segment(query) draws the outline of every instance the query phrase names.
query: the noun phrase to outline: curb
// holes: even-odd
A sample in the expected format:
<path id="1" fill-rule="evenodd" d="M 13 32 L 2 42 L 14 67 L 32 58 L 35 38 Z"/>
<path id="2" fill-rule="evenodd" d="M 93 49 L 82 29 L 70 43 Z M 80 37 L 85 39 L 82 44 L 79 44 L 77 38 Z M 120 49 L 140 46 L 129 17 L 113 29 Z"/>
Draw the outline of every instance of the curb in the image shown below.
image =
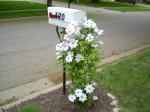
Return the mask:
<path id="1" fill-rule="evenodd" d="M 127 51 L 126 51 L 122 53 L 117 55 L 111 56 L 102 60 L 101 64 L 99 64 L 99 66 L 106 65 L 104 64 L 109 64 L 119 60 L 120 59 L 124 58 L 131 55 L 143 50 L 147 48 L 150 48 L 150 44 L 148 44 L 143 46 Z"/>
<path id="2" fill-rule="evenodd" d="M 0 112 L 3 112 L 3 110 L 6 110 L 17 105 L 21 104 L 21 103 L 35 98 L 42 94 L 46 94 L 47 93 L 58 89 L 62 87 L 63 85 L 63 83 L 61 83 L 57 85 L 50 88 L 45 89 L 40 91 L 36 93 L 34 93 L 30 95 L 24 97 L 18 100 L 6 105 L 0 107 Z M 72 82 L 68 81 L 67 80 L 66 85 L 68 85 Z"/>
<path id="3" fill-rule="evenodd" d="M 3 112 L 3 110 L 8 109 L 21 103 L 25 101 L 30 100 L 42 94 L 45 94 L 49 92 L 53 91 L 62 87 L 62 83 L 61 83 L 57 85 L 46 89 L 44 89 L 40 91 L 24 97 L 18 100 L 6 105 L 0 107 L 0 112 Z M 148 45 L 145 45 L 141 47 L 136 48 L 125 52 L 121 54 L 109 57 L 102 60 L 101 64 L 99 64 L 99 66 L 106 65 L 104 64 L 109 64 L 117 61 L 121 59 L 134 54 L 147 48 L 150 48 L 150 44 L 146 44 Z M 71 82 L 69 81 L 67 81 L 66 83 L 68 86 Z M 101 69 L 102 68 L 98 68 L 97 71 L 100 71 Z"/>
<path id="4" fill-rule="evenodd" d="M 29 9 L 27 10 L 18 10 L 6 11 L 0 11 L 0 13 L 15 12 L 22 12 L 35 11 L 44 11 L 45 10 L 46 11 L 48 9 Z"/>
<path id="5" fill-rule="evenodd" d="M 4 19 L 0 19 L 0 22 L 15 21 L 16 20 L 23 20 L 32 19 L 45 18 L 48 16 L 46 15 L 47 16 L 43 15 L 45 16 L 35 16 L 23 17 L 14 18 Z"/>

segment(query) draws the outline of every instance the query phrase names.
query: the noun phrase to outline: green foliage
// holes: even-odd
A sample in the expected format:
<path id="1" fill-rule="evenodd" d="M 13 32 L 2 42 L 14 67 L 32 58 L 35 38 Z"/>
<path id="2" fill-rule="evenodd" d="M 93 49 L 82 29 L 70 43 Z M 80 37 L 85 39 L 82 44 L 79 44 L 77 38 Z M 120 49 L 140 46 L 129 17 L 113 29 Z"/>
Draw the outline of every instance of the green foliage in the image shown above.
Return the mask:
<path id="1" fill-rule="evenodd" d="M 0 19 L 4 19 L 13 18 L 26 17 L 39 16 L 46 16 L 47 15 L 47 11 L 45 10 L 41 10 L 39 11 L 25 11 L 11 12 L 0 12 Z"/>
<path id="2" fill-rule="evenodd" d="M 22 10 L 37 9 L 46 9 L 47 8 L 46 4 L 37 3 L 33 2 L 21 1 L 0 1 L 0 11 L 7 11 Z"/>
<path id="3" fill-rule="evenodd" d="M 71 79 L 72 83 L 71 87 L 69 91 L 69 95 L 74 97 L 75 101 L 73 99 L 72 103 L 73 101 L 75 105 L 80 108 L 85 107 L 91 107 L 93 102 L 93 94 L 94 87 L 92 86 L 93 78 L 95 77 L 93 77 L 96 72 L 96 68 L 101 59 L 101 51 L 100 53 L 101 46 L 99 43 L 99 36 L 102 35 L 98 32 L 102 32 L 101 33 L 104 31 L 98 29 L 93 21 L 89 20 L 85 22 L 87 24 L 84 26 L 84 24 L 80 26 L 75 24 L 75 25 L 71 23 L 67 28 L 66 30 L 66 34 L 63 35 L 61 39 L 61 43 L 56 45 L 56 49 L 59 55 L 60 55 L 59 59 L 60 63 L 65 64 L 67 72 L 68 77 Z M 76 90 L 82 91 L 84 100 L 81 99 L 80 96 L 76 95 Z M 70 47 L 70 43 L 74 45 L 77 45 L 73 48 Z M 82 58 L 78 60 L 78 56 L 79 54 Z M 70 60 L 69 62 L 67 56 L 70 56 Z M 93 89 L 91 90 L 86 90 L 86 88 Z M 87 91 L 93 91 L 91 92 L 87 93 L 89 92 Z M 64 48 L 67 48 L 67 49 L 64 50 Z M 89 27 L 85 27 L 87 25 Z M 90 27 L 92 26 L 94 26 L 95 27 Z M 70 34 L 68 33 L 73 32 Z M 65 39 L 68 38 L 70 39 Z M 79 33 L 78 31 L 79 29 Z M 73 39 L 73 43 L 72 41 Z M 70 54 L 71 52 L 71 56 Z"/>
<path id="4" fill-rule="evenodd" d="M 75 49 L 73 51 L 75 55 L 79 53 L 82 53 L 80 54 L 84 55 L 84 60 L 80 61 L 82 62 L 76 63 L 75 61 L 72 63 L 66 63 L 67 71 L 67 72 L 69 76 L 72 80 L 75 85 L 77 84 L 78 86 L 82 86 L 82 83 L 85 87 L 85 84 L 90 83 L 91 83 L 90 80 L 85 80 L 86 77 L 92 78 L 92 75 L 90 74 L 95 74 L 96 72 L 97 61 L 98 63 L 100 58 L 100 52 L 96 49 L 101 49 L 99 48 L 93 48 L 91 45 L 92 43 L 87 42 L 83 39 L 77 39 L 81 41 L 79 41 L 79 46 Z M 91 33 L 91 31 L 85 31 L 88 29 L 83 29 L 84 30 L 80 32 L 85 35 Z M 87 74 L 86 75 L 86 76 L 83 75 Z M 77 36 L 76 39 L 78 38 Z"/>
<path id="5" fill-rule="evenodd" d="M 46 4 L 37 3 L 33 2 L 21 1 L 0 1 L 0 19 L 16 18 L 23 17 L 38 16 L 46 16 L 47 14 L 47 8 Z M 41 10 L 36 10 L 36 9 L 40 9 Z"/>
<path id="6" fill-rule="evenodd" d="M 41 107 L 40 109 L 37 105 L 33 104 L 31 105 L 27 105 L 23 106 L 20 110 L 20 112 L 42 112 Z"/>
<path id="7" fill-rule="evenodd" d="M 115 64 L 109 65 L 104 68 L 101 72 L 97 73 L 95 78 L 100 82 L 103 87 L 117 95 L 120 104 L 119 104 L 122 108 L 121 112 L 150 112 L 150 108 L 149 106 L 150 102 L 149 97 L 150 99 L 150 49 L 148 49 L 146 50 L 141 52 L 137 54 L 126 59 L 124 59 Z"/>

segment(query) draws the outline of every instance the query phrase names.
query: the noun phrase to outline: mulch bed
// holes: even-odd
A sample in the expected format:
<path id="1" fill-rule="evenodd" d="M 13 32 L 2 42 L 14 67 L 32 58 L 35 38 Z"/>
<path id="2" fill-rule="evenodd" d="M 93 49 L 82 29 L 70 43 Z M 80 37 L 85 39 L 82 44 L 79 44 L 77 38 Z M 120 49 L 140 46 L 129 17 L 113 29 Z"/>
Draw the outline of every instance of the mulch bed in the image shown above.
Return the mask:
<path id="1" fill-rule="evenodd" d="M 6 111 L 9 112 L 21 112 L 19 111 L 22 106 L 28 105 L 35 104 L 42 108 L 42 111 L 44 108 L 44 111 L 42 112 L 112 112 L 112 108 L 114 107 L 110 106 L 111 99 L 107 96 L 107 92 L 102 88 L 100 88 L 96 89 L 94 94 L 98 96 L 99 99 L 94 102 L 93 107 L 94 108 L 89 109 L 85 109 L 81 111 L 74 107 L 74 105 L 69 102 L 68 99 L 67 95 L 63 95 L 62 88 L 61 87 L 60 89 L 50 92 L 46 94 L 43 94 L 34 99 L 24 102 L 17 106 L 9 109 L 9 110 Z"/>

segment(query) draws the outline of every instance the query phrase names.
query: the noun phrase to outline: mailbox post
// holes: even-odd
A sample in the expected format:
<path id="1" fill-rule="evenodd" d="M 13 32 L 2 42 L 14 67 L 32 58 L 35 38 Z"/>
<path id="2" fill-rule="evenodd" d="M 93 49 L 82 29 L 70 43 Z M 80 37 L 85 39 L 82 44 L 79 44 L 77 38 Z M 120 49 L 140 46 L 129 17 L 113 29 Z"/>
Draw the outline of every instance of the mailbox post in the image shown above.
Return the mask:
<path id="1" fill-rule="evenodd" d="M 47 5 L 48 7 L 52 6 L 52 0 L 47 0 Z"/>
<path id="2" fill-rule="evenodd" d="M 64 29 L 70 24 L 68 23 L 74 22 L 81 23 L 87 20 L 87 16 L 85 11 L 74 9 L 59 7 L 48 7 L 48 23 L 54 25 L 56 25 L 56 30 L 59 38 L 60 40 L 60 34 L 58 30 L 59 26 L 60 27 Z M 63 59 L 63 93 L 66 94 L 66 70 L 64 57 Z M 70 0 L 69 4 L 68 5 L 69 8 L 70 6 L 71 1 L 74 1 L 72 0 Z"/>

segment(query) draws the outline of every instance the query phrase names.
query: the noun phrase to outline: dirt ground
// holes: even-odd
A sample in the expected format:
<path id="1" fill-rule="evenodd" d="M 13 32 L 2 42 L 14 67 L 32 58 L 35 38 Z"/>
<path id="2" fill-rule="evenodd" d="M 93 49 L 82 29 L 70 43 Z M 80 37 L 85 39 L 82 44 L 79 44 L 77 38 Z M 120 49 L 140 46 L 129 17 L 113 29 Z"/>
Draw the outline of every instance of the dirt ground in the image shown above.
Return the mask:
<path id="1" fill-rule="evenodd" d="M 43 110 L 42 112 L 111 112 L 113 107 L 111 106 L 110 105 L 111 99 L 109 99 L 108 95 L 107 97 L 107 92 L 102 88 L 101 87 L 96 89 L 94 94 L 97 96 L 98 96 L 98 100 L 95 101 L 92 108 L 85 109 L 81 110 L 78 110 L 78 109 L 74 107 L 74 105 L 69 102 L 68 99 L 67 95 L 63 95 L 63 93 L 62 88 L 59 89 L 49 93 L 40 95 L 40 96 L 34 99 L 24 102 L 21 104 L 15 107 L 11 108 L 6 112 L 20 112 L 20 108 L 26 105 L 30 105 L 35 104 Z"/>

